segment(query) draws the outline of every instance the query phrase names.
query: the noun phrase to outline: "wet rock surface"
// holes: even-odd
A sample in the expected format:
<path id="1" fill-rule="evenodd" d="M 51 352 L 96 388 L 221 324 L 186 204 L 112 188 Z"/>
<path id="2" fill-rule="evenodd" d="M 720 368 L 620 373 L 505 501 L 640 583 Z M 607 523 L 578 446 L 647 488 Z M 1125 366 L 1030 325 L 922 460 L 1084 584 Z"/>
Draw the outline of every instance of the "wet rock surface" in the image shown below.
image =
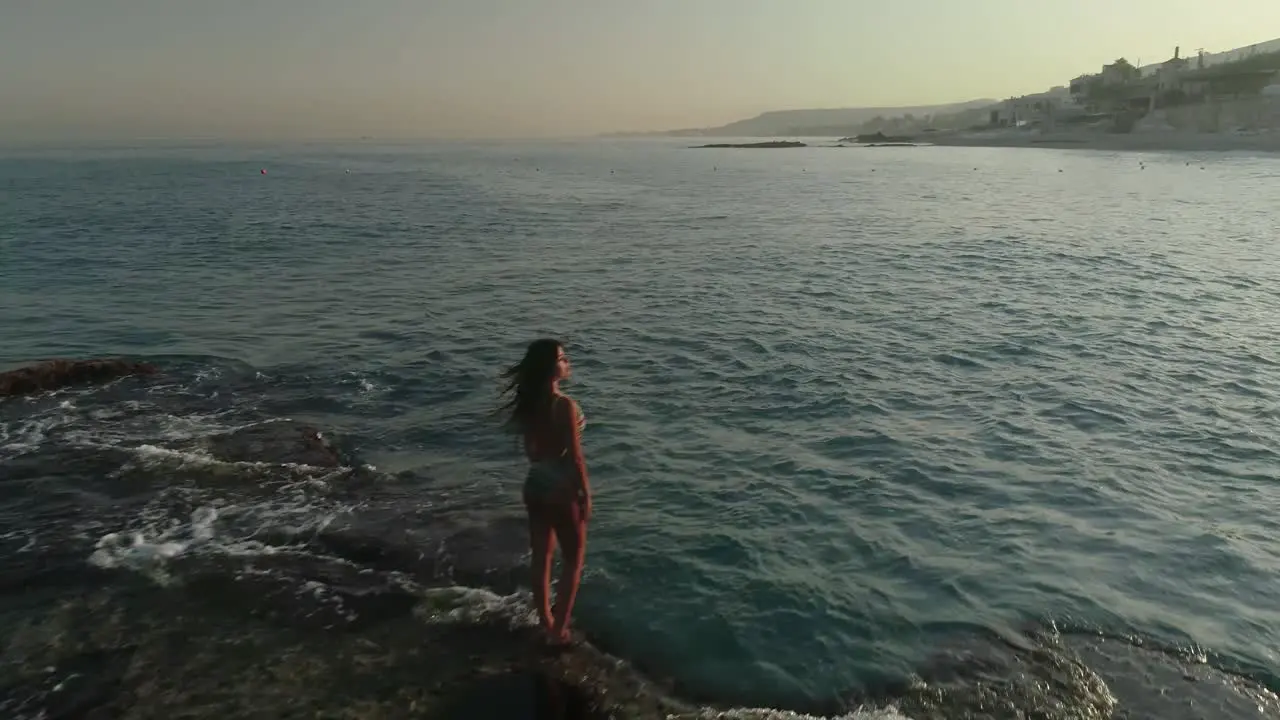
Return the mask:
<path id="1" fill-rule="evenodd" d="M 119 693 L 125 670 L 132 657 L 133 648 L 125 646 L 117 650 L 93 650 L 64 658 L 56 664 L 0 689 L 0 713 L 15 719 L 37 718 L 47 720 L 100 717 L 110 717 L 101 709 Z"/>
<path id="2" fill-rule="evenodd" d="M 334 468 L 352 464 L 338 449 L 327 435 L 319 429 L 305 424 L 291 421 L 277 421 L 243 428 L 228 433 L 207 438 L 205 449 L 212 457 L 225 462 L 256 462 L 281 464 L 290 463 L 315 467 Z"/>
<path id="3" fill-rule="evenodd" d="M 91 359 L 81 360 L 55 359 L 40 362 L 0 373 L 0 398 L 16 396 L 58 389 L 74 385 L 102 383 L 131 375 L 154 375 L 159 370 L 152 364 L 122 359 Z"/>
<path id="4" fill-rule="evenodd" d="M 509 594 L 527 582 L 524 559 L 527 549 L 527 532 L 523 516 L 505 513 L 483 518 L 470 517 L 467 513 L 446 511 L 423 514 L 428 520 L 420 526 L 391 520 L 379 525 L 375 518 L 355 517 L 338 521 L 311 536 L 305 546 L 312 551 L 341 558 L 360 566 L 386 572 L 401 572 L 428 586 L 459 586 L 488 588 L 499 594 Z"/>
<path id="5" fill-rule="evenodd" d="M 604 718 L 607 708 L 632 700 L 625 716 L 665 717 L 634 672 L 584 645 L 560 654 L 546 651 L 537 633 L 502 603 L 524 582 L 527 533 L 519 508 L 422 501 L 429 478 L 409 472 L 389 477 L 361 464 L 341 439 L 299 420 L 237 418 L 233 401 L 196 412 L 222 414 L 236 426 L 216 433 L 188 432 L 185 420 L 191 391 L 150 397 L 138 406 L 126 389 L 101 389 L 106 408 L 82 399 L 44 398 L 43 443 L 11 446 L 0 459 L 0 494 L 26 508 L 21 523 L 0 534 L 0 717 L 22 720 L 57 718 L 405 718 L 512 717 Z M 100 422 L 96 432 L 85 434 L 72 420 Z M 154 423 L 156 409 L 180 420 Z M 654 712 L 632 715 L 647 702 Z M 202 390 L 200 404 L 217 396 Z"/>
<path id="6" fill-rule="evenodd" d="M 286 616 L 308 612 L 282 605 L 278 614 L 250 612 L 240 604 L 191 603 L 179 590 L 152 588 L 104 588 L 49 609 L 43 616 L 16 628 L 0 651 L 5 683 L 0 690 L 0 711 L 13 720 L 44 718 L 442 718 L 555 718 L 662 717 L 681 708 L 648 698 L 640 681 L 585 648 L 555 655 L 542 647 L 534 631 L 499 622 L 460 624 L 430 622 L 432 600 L 420 597 L 408 612 L 367 609 L 374 619 L 361 627 L 335 631 L 297 622 Z M 202 593 L 198 582 L 187 591 Z"/>
<path id="7" fill-rule="evenodd" d="M 1138 718 L 1157 718 L 1161 720 L 1197 720 L 1204 718 L 1280 718 L 1280 697 L 1260 684 L 1242 675 L 1223 671 L 1198 658 L 1176 650 L 1121 638 L 1082 633 L 1062 636 L 1060 642 L 1098 674 L 1106 678 L 1108 690 L 1117 699 L 1117 720 L 1134 720 Z"/>

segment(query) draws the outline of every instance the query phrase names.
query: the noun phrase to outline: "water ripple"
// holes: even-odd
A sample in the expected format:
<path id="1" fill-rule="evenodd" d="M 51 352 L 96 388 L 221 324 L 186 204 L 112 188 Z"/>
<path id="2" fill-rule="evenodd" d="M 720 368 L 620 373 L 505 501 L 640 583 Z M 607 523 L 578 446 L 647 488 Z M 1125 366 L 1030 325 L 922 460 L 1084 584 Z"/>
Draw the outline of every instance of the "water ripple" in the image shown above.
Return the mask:
<path id="1" fill-rule="evenodd" d="M 353 433 L 366 451 L 435 454 L 466 478 L 519 476 L 511 446 L 491 429 L 496 373 L 536 334 L 564 336 L 575 357 L 599 508 L 589 560 L 610 580 L 585 587 L 580 614 L 633 656 L 649 658 L 692 682 L 747 691 L 759 684 L 817 696 L 893 669 L 907 672 L 948 624 L 1001 628 L 1030 619 L 1067 618 L 1213 648 L 1224 657 L 1276 669 L 1280 492 L 1279 317 L 1280 258 L 1268 192 L 1257 177 L 1275 161 L 1225 155 L 1192 175 L 1181 162 L 1156 162 L 1139 175 L 1131 155 L 935 148 L 910 155 L 807 154 L 803 174 L 778 155 L 688 155 L 663 145 L 588 151 L 569 145 L 536 151 L 537 171 L 509 146 L 404 149 L 397 154 L 277 152 L 268 177 L 250 152 L 178 151 L 151 159 L 0 160 L 0 334 L 0 364 L 53 355 L 143 354 L 235 357 L 283 383 L 256 401 L 285 414 L 300 411 Z M 59 429 L 34 415 L 6 423 L 6 448 Z"/>

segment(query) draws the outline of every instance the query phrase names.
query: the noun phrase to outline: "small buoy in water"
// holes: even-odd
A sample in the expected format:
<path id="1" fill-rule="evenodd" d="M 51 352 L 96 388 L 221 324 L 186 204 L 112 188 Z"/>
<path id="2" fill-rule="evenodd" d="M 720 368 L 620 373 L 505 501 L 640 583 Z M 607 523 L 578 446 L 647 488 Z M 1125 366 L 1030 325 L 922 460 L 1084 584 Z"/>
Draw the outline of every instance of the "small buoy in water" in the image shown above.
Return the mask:
<path id="1" fill-rule="evenodd" d="M 350 174 L 350 169 L 346 169 L 345 172 L 346 174 Z"/>
<path id="2" fill-rule="evenodd" d="M 267 172 L 265 168 L 264 168 L 260 170 L 260 174 L 264 175 L 268 173 Z"/>

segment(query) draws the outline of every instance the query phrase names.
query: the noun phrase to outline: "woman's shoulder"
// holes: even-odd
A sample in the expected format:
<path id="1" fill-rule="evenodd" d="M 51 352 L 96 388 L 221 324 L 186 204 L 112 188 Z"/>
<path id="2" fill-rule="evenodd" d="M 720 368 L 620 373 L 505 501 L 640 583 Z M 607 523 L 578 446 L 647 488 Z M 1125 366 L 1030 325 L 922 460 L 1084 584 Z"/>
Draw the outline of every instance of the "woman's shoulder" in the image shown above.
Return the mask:
<path id="1" fill-rule="evenodd" d="M 553 399 L 553 402 L 558 406 L 562 405 L 572 410 L 577 411 L 579 410 L 579 405 L 571 396 L 565 393 L 557 393 Z"/>
<path id="2" fill-rule="evenodd" d="M 570 395 L 563 393 L 557 393 L 554 402 L 559 406 L 563 406 L 567 412 L 581 420 L 583 414 L 580 406 Z"/>

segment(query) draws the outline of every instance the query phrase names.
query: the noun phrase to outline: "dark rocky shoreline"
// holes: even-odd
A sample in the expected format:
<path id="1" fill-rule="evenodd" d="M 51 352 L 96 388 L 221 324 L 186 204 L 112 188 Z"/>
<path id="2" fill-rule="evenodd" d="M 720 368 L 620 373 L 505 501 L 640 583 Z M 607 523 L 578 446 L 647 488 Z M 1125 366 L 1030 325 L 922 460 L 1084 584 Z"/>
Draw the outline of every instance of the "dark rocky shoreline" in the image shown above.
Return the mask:
<path id="1" fill-rule="evenodd" d="M 632 669 L 599 651 L 579 633 L 574 647 L 553 653 L 535 628 L 502 613 L 476 614 L 462 588 L 485 588 L 501 596 L 518 590 L 523 580 L 524 518 L 500 514 L 484 523 L 446 508 L 423 518 L 359 515 L 299 534 L 284 528 L 259 536 L 276 551 L 251 555 L 184 553 L 165 561 L 161 583 L 143 567 L 97 567 L 85 561 L 92 547 L 60 548 L 55 556 L 6 552 L 0 587 L 0 623 L 8 631 L 0 649 L 0 716 L 14 720 L 60 719 L 391 718 L 662 718 L 694 708 L 672 700 Z M 266 498 L 299 478 L 322 477 L 314 492 L 336 498 L 395 497 L 397 480 L 361 465 L 326 433 L 298 421 L 270 421 L 224 434 L 172 443 L 173 458 L 160 457 L 157 464 L 137 463 L 124 448 L 36 450 L 6 463 L 5 483 L 32 483 L 68 470 L 106 477 L 136 493 L 177 481 Z M 123 360 L 43 363 L 13 371 L 20 394 L 111 381 L 155 367 Z M 209 457 L 211 463 L 193 465 L 186 457 Z M 465 619 L 440 618 L 462 612 Z"/>
<path id="2" fill-rule="evenodd" d="M 430 599 L 384 593 L 363 609 L 369 621 L 337 629 L 299 611 L 306 600 L 286 590 L 272 609 L 263 605 L 264 589 L 242 580 L 227 585 L 213 576 L 193 578 L 178 589 L 164 589 L 124 578 L 48 609 L 41 617 L 14 628 L 0 654 L 4 667 L 4 687 L 0 689 L 0 711 L 8 718 L 263 718 L 439 718 L 538 717 L 601 719 L 609 717 L 659 718 L 688 709 L 659 701 L 635 675 L 609 669 L 614 665 L 587 645 L 558 655 L 542 649 L 534 631 L 493 620 L 461 624 L 424 622 Z M 357 608 L 354 594 L 343 598 Z"/>
<path id="3" fill-rule="evenodd" d="M 68 472 L 107 480 L 136 495 L 178 484 L 221 491 L 245 505 L 290 491 L 362 507 L 313 529 L 292 529 L 286 524 L 257 534 L 270 553 L 182 553 L 165 562 L 163 579 L 141 567 L 100 567 L 87 562 L 96 533 L 33 553 L 0 537 L 0 624 L 8 631 L 0 646 L 0 716 L 14 720 L 142 720 L 252 718 L 392 719 L 525 718 L 676 720 L 710 717 L 733 704 L 661 678 L 661 672 L 611 656 L 608 641 L 577 632 L 573 648 L 553 653 L 517 612 L 474 602 L 476 592 L 500 602 L 524 586 L 525 521 L 515 508 L 477 515 L 447 503 L 423 508 L 417 486 L 364 466 L 341 439 L 301 422 L 273 419 L 224 433 L 170 442 L 152 463 L 141 463 L 123 447 L 45 447 L 4 462 L 7 486 L 40 485 Z M 1072 633 L 1031 626 L 1015 638 L 970 627 L 916 669 L 916 677 L 884 682 L 827 698 L 785 703 L 797 711 L 833 716 L 860 707 L 894 706 L 915 720 L 978 718 L 1182 717 L 1179 707 L 1231 717 L 1280 717 L 1280 699 L 1260 681 L 1185 659 L 1179 651 L 1083 628 Z M 45 374 L 41 386 L 114 381 L 118 372 L 84 373 Z M 178 497 L 170 518 L 195 510 Z M 125 382 L 148 383 L 153 372 Z"/>

